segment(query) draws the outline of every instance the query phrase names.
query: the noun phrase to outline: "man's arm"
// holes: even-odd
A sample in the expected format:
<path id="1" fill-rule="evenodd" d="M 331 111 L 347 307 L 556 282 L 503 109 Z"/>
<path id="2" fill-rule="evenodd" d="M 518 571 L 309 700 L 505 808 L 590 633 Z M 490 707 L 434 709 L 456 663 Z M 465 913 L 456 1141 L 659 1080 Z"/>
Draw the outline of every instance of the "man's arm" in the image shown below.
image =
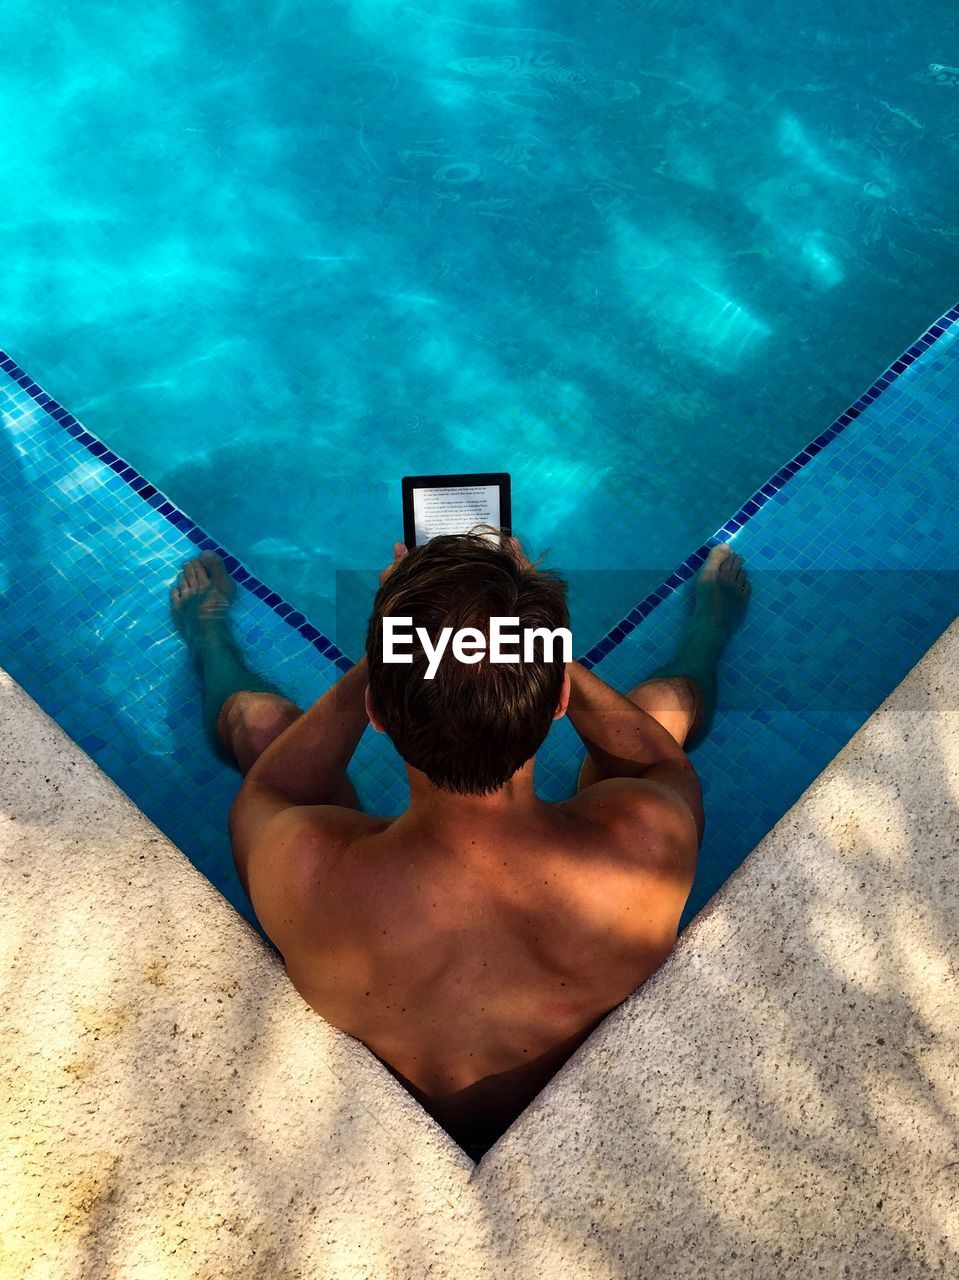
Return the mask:
<path id="1" fill-rule="evenodd" d="M 364 656 L 306 712 L 278 736 L 254 763 L 245 778 L 244 786 L 256 786 L 272 790 L 284 796 L 290 805 L 310 805 L 334 803 L 340 793 L 347 766 L 369 721 L 365 707 L 365 692 L 368 681 L 366 660 Z"/>
<path id="2" fill-rule="evenodd" d="M 369 721 L 366 710 L 367 666 L 365 656 L 309 709 L 271 743 L 249 770 L 230 811 L 229 826 L 237 873 L 251 901 L 251 862 L 256 861 L 257 900 L 265 906 L 264 893 L 275 897 L 286 877 L 281 868 L 301 851 L 303 833 L 311 836 L 312 853 L 318 852 L 316 837 L 325 830 L 332 848 L 358 830 L 368 827 L 372 820 L 344 802 L 344 793 L 352 794 L 345 770 Z M 381 585 L 408 551 L 399 541 L 393 547 L 393 560 L 378 577 Z"/>
<path id="3" fill-rule="evenodd" d="M 704 822 L 700 783 L 692 764 L 674 738 L 659 722 L 630 700 L 622 696 L 577 663 L 568 664 L 571 688 L 567 713 L 603 779 L 642 779 L 673 791 L 685 803 L 695 820 L 698 836 L 702 837 Z"/>
<path id="4" fill-rule="evenodd" d="M 567 714 L 584 743 L 600 777 L 597 782 L 634 779 L 653 784 L 667 806 L 679 806 L 679 825 L 684 827 L 690 814 L 695 822 L 697 842 L 701 840 L 704 828 L 701 788 L 695 770 L 674 737 L 652 716 L 576 662 L 566 664 L 571 686 Z M 507 542 L 515 558 L 527 569 L 536 569 L 514 536 Z M 620 788 L 624 799 L 628 792 Z"/>
<path id="5" fill-rule="evenodd" d="M 262 861 L 269 856 L 269 846 L 287 845 L 293 826 L 301 825 L 300 819 L 315 828 L 317 812 L 307 813 L 304 806 L 335 806 L 343 791 L 346 769 L 369 719 L 365 711 L 366 663 L 364 658 L 337 682 L 315 704 L 269 745 L 247 774 L 230 811 L 229 823 L 234 859 L 242 885 L 249 896 L 252 859 Z M 331 834 L 340 829 L 348 811 L 337 808 L 330 810 Z M 288 814 L 290 809 L 304 809 L 301 815 Z M 353 817 L 363 822 L 362 816 L 354 812 Z M 270 827 L 269 839 L 263 839 Z"/>

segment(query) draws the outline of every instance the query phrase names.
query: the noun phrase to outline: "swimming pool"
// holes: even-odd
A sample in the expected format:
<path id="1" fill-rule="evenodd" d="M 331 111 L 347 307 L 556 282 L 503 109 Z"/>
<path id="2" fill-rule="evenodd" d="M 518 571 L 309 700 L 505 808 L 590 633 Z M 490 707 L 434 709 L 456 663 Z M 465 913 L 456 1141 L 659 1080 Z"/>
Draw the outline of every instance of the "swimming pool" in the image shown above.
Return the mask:
<path id="1" fill-rule="evenodd" d="M 643 0 L 639 5 L 459 6 L 242 0 L 201 5 L 153 0 L 133 20 L 113 4 L 33 1 L 6 14 L 0 155 L 5 241 L 0 343 L 96 433 L 306 615 L 323 622 L 338 612 L 337 637 L 355 651 L 366 597 L 350 574 L 378 567 L 399 526 L 398 479 L 404 472 L 512 470 L 516 529 L 573 576 L 575 634 L 589 645 L 863 390 L 954 299 L 959 221 L 959 72 L 929 70 L 959 61 L 959 12 L 938 3 L 857 5 Z"/>
<path id="2" fill-rule="evenodd" d="M 198 690 L 167 616 L 165 586 L 193 545 L 220 544 L 251 570 L 236 627 L 253 660 L 303 703 L 318 695 L 357 649 L 375 575 L 398 528 L 401 473 L 505 468 L 513 473 L 515 528 L 572 578 L 576 647 L 622 688 L 670 656 L 695 549 L 715 530 L 736 539 L 758 579 L 750 620 L 730 652 L 720 720 L 697 756 L 712 816 L 689 914 L 698 909 L 953 616 L 957 495 L 954 314 L 849 417 L 841 412 L 954 299 L 959 75 L 947 67 L 959 20 L 930 6 L 874 8 L 871 26 L 825 5 L 609 7 L 529 18 L 495 9 L 469 23 L 450 10 L 331 5 L 321 32 L 312 9 L 295 4 L 188 7 L 159 0 L 133 26 L 99 3 L 68 16 L 38 1 L 9 18 L 8 126 L 0 146 L 8 231 L 0 336 L 28 377 L 4 362 L 0 661 L 244 912 L 223 826 L 237 778 L 210 758 L 199 731 Z M 362 744 L 357 779 L 366 802 L 390 809 L 403 802 L 398 761 L 375 740 Z M 561 724 L 543 752 L 542 790 L 552 797 L 571 785 L 575 746 Z M 106 446 L 69 434 L 32 377 L 70 408 Z M 836 417 L 844 429 L 786 473 L 777 469 Z"/>
<path id="3" fill-rule="evenodd" d="M 696 913 L 954 617 L 959 593 L 959 310 L 957 306 L 928 329 L 854 404 L 741 506 L 711 540 L 733 540 L 748 562 L 754 583 L 752 605 L 723 662 L 719 710 L 709 737 L 693 753 L 704 787 L 708 826 L 683 923 Z M 0 659 L 10 671 L 249 919 L 253 917 L 233 870 L 225 821 L 238 776 L 214 759 L 201 732 L 197 680 L 169 620 L 166 591 L 172 564 L 217 542 L 97 439 L 0 350 L 0 515 L 5 610 L 0 611 Z M 233 611 L 237 639 L 257 668 L 306 707 L 351 663 L 334 642 L 220 547 L 242 588 Z M 672 656 L 688 602 L 687 584 L 707 553 L 698 547 L 646 598 L 637 602 L 583 658 L 616 687 L 625 689 Z M 365 808 L 395 813 L 406 805 L 407 791 L 401 761 L 383 735 L 365 734 L 351 770 Z M 571 794 L 581 750 L 567 721 L 555 724 L 537 759 L 537 787 L 548 800 Z"/>

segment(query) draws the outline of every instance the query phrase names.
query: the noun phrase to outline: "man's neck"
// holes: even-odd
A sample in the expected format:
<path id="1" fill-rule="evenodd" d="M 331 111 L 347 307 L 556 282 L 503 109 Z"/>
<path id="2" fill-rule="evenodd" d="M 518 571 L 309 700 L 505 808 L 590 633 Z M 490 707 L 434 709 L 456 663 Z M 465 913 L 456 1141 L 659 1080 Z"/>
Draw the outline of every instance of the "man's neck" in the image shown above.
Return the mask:
<path id="1" fill-rule="evenodd" d="M 533 778 L 533 761 L 529 760 L 502 787 L 487 795 L 465 795 L 436 787 L 421 771 L 407 765 L 410 788 L 410 804 L 407 812 L 410 819 L 426 822 L 433 826 L 466 828 L 471 824 L 495 823 L 542 806 L 535 793 Z"/>

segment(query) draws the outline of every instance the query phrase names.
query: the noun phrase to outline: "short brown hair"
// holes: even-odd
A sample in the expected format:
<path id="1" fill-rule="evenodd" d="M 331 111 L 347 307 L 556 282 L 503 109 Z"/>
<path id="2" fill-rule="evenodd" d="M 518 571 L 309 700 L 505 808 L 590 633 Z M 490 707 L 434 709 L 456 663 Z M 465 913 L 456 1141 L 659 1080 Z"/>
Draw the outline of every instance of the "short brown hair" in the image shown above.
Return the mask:
<path id="1" fill-rule="evenodd" d="M 437 787 L 463 794 L 483 795 L 499 789 L 535 753 L 546 736 L 558 704 L 566 667 L 562 661 L 546 661 L 545 651 L 532 661 L 490 663 L 488 652 L 490 617 L 519 617 L 519 629 L 569 627 L 565 582 L 553 572 L 536 569 L 519 559 L 508 546 L 477 534 L 439 536 L 410 551 L 377 591 L 366 641 L 372 707 L 400 754 Z M 475 664 L 463 664 L 447 647 L 433 680 L 424 679 L 428 659 L 417 642 L 412 647 L 413 664 L 383 662 L 383 617 L 411 617 L 413 627 L 424 627 L 435 645 L 441 629 L 474 627 L 487 637 L 487 653 Z"/>

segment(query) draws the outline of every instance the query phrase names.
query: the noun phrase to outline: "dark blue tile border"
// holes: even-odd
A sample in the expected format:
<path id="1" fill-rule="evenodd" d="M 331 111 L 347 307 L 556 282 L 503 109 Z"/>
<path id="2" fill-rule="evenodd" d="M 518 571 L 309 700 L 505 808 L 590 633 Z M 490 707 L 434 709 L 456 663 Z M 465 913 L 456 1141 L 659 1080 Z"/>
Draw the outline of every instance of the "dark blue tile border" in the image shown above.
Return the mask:
<path id="1" fill-rule="evenodd" d="M 712 537 L 689 555 L 662 584 L 644 598 L 580 659 L 589 669 L 603 659 L 657 607 L 697 572 L 713 546 L 725 541 L 741 528 L 794 476 L 896 381 L 911 365 L 959 321 L 959 303 L 943 315 L 890 366 L 855 403 L 763 484 Z M 8 374 L 80 444 L 119 475 L 142 498 L 202 550 L 210 549 L 221 555 L 228 571 L 341 671 L 349 670 L 353 663 L 334 642 L 262 582 L 127 463 L 83 427 L 74 416 L 48 394 L 4 351 L 0 348 L 0 370 Z"/>
<path id="2" fill-rule="evenodd" d="M 348 671 L 354 664 L 330 638 L 326 636 L 264 584 L 235 557 L 220 545 L 133 468 L 83 427 L 74 416 L 48 394 L 4 351 L 0 348 L 0 370 L 10 375 L 70 436 L 111 469 L 135 492 L 201 550 L 211 550 L 220 555 L 232 576 L 266 604 L 320 653 L 342 671 Z"/>
<path id="3" fill-rule="evenodd" d="M 889 367 L 856 402 L 763 484 L 714 535 L 688 556 L 662 584 L 644 598 L 580 659 L 584 666 L 592 668 L 611 652 L 635 627 L 701 567 L 712 547 L 726 541 L 740 529 L 814 457 L 836 438 L 871 404 L 876 400 L 923 354 L 959 321 L 959 303 L 942 316 Z"/>

